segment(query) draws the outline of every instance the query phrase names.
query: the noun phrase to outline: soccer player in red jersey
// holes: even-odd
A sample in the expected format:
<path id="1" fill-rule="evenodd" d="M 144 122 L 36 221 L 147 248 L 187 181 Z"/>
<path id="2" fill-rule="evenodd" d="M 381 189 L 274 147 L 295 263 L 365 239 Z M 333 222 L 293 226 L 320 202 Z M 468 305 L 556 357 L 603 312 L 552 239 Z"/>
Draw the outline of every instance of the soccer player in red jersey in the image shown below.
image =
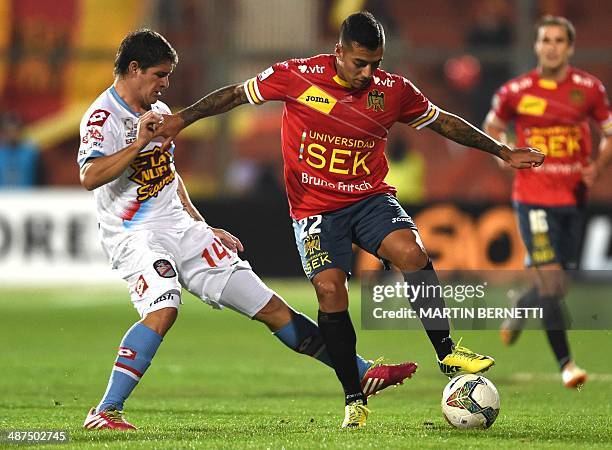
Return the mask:
<path id="1" fill-rule="evenodd" d="M 509 123 L 514 122 L 518 144 L 534 147 L 546 154 L 547 162 L 540 167 L 517 172 L 514 181 L 512 197 L 521 233 L 528 252 L 526 265 L 534 268 L 534 285 L 530 290 L 511 299 L 520 306 L 541 304 L 544 308 L 544 327 L 562 372 L 562 380 L 567 387 L 578 387 L 586 381 L 586 372 L 575 365 L 571 359 L 560 301 L 564 297 L 567 287 L 567 276 L 563 269 L 576 268 L 583 221 L 583 209 L 587 188 L 592 185 L 612 159 L 612 116 L 604 87 L 600 81 L 590 74 L 570 66 L 569 59 L 574 51 L 575 30 L 571 22 L 561 17 L 546 16 L 537 24 L 537 36 L 534 47 L 538 60 L 537 68 L 504 84 L 495 95 L 492 108 L 485 122 L 485 131 L 503 141 Z M 604 135 L 597 160 L 591 161 L 591 138 L 588 121 L 589 117 L 600 125 Z M 515 343 L 525 322 L 518 320 L 508 320 L 502 325 L 501 336 L 506 345 Z"/>
<path id="2" fill-rule="evenodd" d="M 245 82 L 221 88 L 174 116 L 168 116 L 159 132 L 166 137 L 166 145 L 183 128 L 199 119 L 228 111 L 242 104 L 259 104 L 276 99 L 285 103 L 281 132 L 285 182 L 296 239 L 305 272 L 315 289 L 319 304 L 318 324 L 338 377 L 344 389 L 346 406 L 343 427 L 359 427 L 365 424 L 368 412 L 365 395 L 360 387 L 355 360 L 356 335 L 348 311 L 347 279 L 350 275 L 353 243 L 402 270 L 408 283 L 438 285 L 438 279 L 412 220 L 395 199 L 395 188 L 384 182 L 388 169 L 384 151 L 389 130 L 395 122 L 405 123 L 417 129 L 427 127 L 456 142 L 483 150 L 502 159 L 516 169 L 540 165 L 545 155 L 532 148 L 513 149 L 495 140 L 457 116 L 444 111 L 431 103 L 407 78 L 381 70 L 385 41 L 383 27 L 369 12 L 351 14 L 343 23 L 334 54 L 324 54 L 305 59 L 294 59 L 278 63 Z M 452 343 L 447 319 L 425 319 L 423 324 L 436 351 L 441 370 L 446 375 L 480 372 L 493 366 L 494 360 Z M 411 305 L 417 310 L 444 307 L 443 298 L 415 298 Z"/>

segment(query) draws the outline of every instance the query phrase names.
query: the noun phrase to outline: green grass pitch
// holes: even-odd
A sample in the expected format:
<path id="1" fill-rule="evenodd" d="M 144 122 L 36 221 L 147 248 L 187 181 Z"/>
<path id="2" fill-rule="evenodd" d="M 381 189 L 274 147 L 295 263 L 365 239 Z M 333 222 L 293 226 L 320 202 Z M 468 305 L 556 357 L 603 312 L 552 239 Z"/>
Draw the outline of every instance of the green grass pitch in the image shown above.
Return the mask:
<path id="1" fill-rule="evenodd" d="M 49 429 L 70 431 L 70 443 L 48 448 L 239 448 L 524 448 L 612 448 L 612 366 L 610 362 L 612 335 L 609 331 L 571 332 L 570 339 L 577 362 L 588 370 L 592 378 L 580 392 L 563 388 L 543 332 L 527 331 L 515 347 L 504 348 L 493 331 L 456 332 L 466 346 L 495 356 L 498 364 L 486 375 L 497 385 L 501 398 L 501 413 L 492 429 L 463 431 L 451 429 L 442 418 L 439 402 L 446 379 L 438 372 L 430 345 L 422 331 L 358 331 L 358 351 L 369 359 L 383 355 L 392 361 L 411 359 L 421 364 L 416 376 L 399 388 L 389 389 L 369 401 L 372 413 L 364 430 L 340 430 L 343 411 L 341 389 L 332 370 L 307 357 L 293 353 L 278 342 L 265 327 L 228 310 L 215 311 L 187 294 L 177 322 L 165 339 L 150 369 L 126 404 L 127 419 L 139 426 L 138 432 L 84 432 L 81 427 L 86 411 L 98 401 L 104 390 L 119 339 L 138 317 L 123 289 L 70 287 L 47 289 L 0 289 L 1 322 L 0 429 L 34 430 Z M 299 309 L 314 317 L 316 307 L 311 287 L 305 280 L 293 281 L 273 281 L 269 284 Z M 353 318 L 359 329 L 358 289 L 352 289 Z"/>

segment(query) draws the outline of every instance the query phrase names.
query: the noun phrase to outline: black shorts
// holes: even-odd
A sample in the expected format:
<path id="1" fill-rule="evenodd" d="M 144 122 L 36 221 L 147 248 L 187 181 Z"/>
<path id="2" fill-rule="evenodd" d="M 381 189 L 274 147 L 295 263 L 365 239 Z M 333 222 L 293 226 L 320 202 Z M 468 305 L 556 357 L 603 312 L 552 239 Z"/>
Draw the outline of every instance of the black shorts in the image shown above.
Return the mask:
<path id="1" fill-rule="evenodd" d="M 293 220 L 293 224 L 296 242 L 305 274 L 310 280 L 318 273 L 326 269 L 337 268 L 342 270 L 350 277 L 351 273 L 353 250 L 353 243 L 375 256 L 384 238 L 393 231 L 400 229 L 417 229 L 412 219 L 403 209 L 395 197 L 389 194 L 379 194 L 367 198 L 347 207 L 334 211 L 312 216 L 299 220 Z"/>
<path id="2" fill-rule="evenodd" d="M 527 254 L 525 263 L 526 267 L 538 266 L 551 263 L 557 263 L 566 269 L 576 269 L 578 265 L 578 259 L 584 220 L 583 209 L 575 206 L 548 207 L 515 202 L 513 206 L 517 214 L 521 235 L 527 249 Z"/>

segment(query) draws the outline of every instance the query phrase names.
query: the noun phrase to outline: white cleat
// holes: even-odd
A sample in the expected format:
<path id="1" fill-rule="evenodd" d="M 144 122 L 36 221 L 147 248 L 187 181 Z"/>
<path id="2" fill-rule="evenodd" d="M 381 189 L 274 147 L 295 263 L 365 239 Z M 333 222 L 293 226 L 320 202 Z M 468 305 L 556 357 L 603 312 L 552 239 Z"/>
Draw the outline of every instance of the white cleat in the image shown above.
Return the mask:
<path id="1" fill-rule="evenodd" d="M 588 377 L 586 371 L 582 369 L 570 361 L 564 367 L 562 371 L 562 380 L 564 385 L 569 388 L 576 388 L 580 389 L 586 381 Z"/>

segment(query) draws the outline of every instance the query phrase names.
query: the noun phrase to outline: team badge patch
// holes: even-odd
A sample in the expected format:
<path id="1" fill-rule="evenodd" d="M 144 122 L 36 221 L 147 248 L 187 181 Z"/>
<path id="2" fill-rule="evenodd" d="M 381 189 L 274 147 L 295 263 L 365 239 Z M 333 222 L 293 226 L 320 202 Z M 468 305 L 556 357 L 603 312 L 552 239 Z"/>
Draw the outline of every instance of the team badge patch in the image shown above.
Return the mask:
<path id="1" fill-rule="evenodd" d="M 172 278 L 176 276 L 176 273 L 172 265 L 169 261 L 164 259 L 161 259 L 154 262 L 153 265 L 154 268 L 159 275 L 164 278 Z"/>
<path id="2" fill-rule="evenodd" d="M 376 88 L 368 93 L 366 109 L 372 109 L 374 112 L 379 111 L 384 111 L 384 96 L 385 96 L 384 92 L 379 92 Z"/>
<path id="3" fill-rule="evenodd" d="M 118 356 L 121 357 L 128 359 L 133 360 L 136 358 L 137 352 L 129 348 L 125 347 L 119 347 L 118 352 Z"/>
<path id="4" fill-rule="evenodd" d="M 142 297 L 142 296 L 147 289 L 148 289 L 148 285 L 142 275 L 141 274 L 137 281 L 136 285 L 135 290 L 138 295 Z"/>
<path id="5" fill-rule="evenodd" d="M 305 254 L 309 256 L 313 254 L 317 251 L 321 251 L 320 240 L 320 236 L 318 235 L 308 235 L 304 241 L 304 244 Z"/>
<path id="6" fill-rule="evenodd" d="M 580 89 L 573 89 L 569 91 L 570 102 L 577 106 L 581 106 L 585 103 L 585 99 L 586 100 L 584 91 Z"/>

